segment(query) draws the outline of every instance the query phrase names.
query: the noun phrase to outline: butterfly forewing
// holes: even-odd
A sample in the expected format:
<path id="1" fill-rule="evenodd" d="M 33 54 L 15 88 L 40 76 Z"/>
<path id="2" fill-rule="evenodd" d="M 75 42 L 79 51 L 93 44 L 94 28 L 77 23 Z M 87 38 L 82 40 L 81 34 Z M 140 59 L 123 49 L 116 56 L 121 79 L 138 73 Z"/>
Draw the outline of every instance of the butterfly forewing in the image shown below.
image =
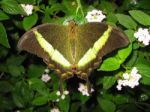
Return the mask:
<path id="1" fill-rule="evenodd" d="M 95 23 L 89 23 L 85 24 L 78 26 L 77 39 L 78 37 L 78 47 L 79 45 L 78 49 L 78 53 L 77 56 L 78 54 L 76 61 L 77 59 L 77 62 L 82 58 L 89 49 L 90 48 L 92 48 L 94 44 L 103 34 L 107 29 L 109 27 L 105 24 Z"/>
<path id="2" fill-rule="evenodd" d="M 127 38 L 122 31 L 121 31 L 117 29 L 102 23 L 86 23 L 88 24 L 84 24 L 80 26 L 79 25 L 77 37 L 79 41 L 78 46 L 78 59 L 77 57 L 78 63 L 78 69 L 84 72 L 87 72 L 88 68 L 90 71 L 95 68 L 98 67 L 102 59 L 101 58 L 107 54 L 118 48 L 125 47 L 129 42 Z"/>
<path id="3" fill-rule="evenodd" d="M 68 44 L 69 46 L 68 35 L 68 28 L 65 26 L 53 24 L 42 24 L 44 25 L 40 25 L 32 29 L 23 35 L 20 40 L 18 44 L 18 47 L 23 50 L 25 50 L 31 53 L 35 54 L 40 57 L 44 59 L 43 60 L 47 62 L 47 64 L 52 64 L 56 66 L 57 71 L 61 69 L 61 71 L 70 71 L 71 69 L 71 62 L 70 53 L 68 53 L 70 49 L 69 50 Z M 57 52 L 54 52 L 55 51 Z M 52 59 L 53 58 L 55 59 Z"/>

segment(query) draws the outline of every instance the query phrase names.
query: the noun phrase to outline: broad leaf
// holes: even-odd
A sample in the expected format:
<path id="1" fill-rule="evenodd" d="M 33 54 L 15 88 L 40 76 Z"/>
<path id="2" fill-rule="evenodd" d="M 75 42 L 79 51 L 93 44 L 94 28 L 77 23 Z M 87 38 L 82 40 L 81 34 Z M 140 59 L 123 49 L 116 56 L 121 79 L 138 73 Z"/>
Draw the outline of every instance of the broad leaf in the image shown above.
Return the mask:
<path id="1" fill-rule="evenodd" d="M 38 19 L 38 17 L 36 13 L 33 14 L 33 15 L 26 17 L 23 19 L 23 26 L 26 31 L 27 31 L 35 25 Z"/>
<path id="2" fill-rule="evenodd" d="M 140 65 L 136 65 L 136 66 L 139 71 L 139 72 L 142 76 L 141 82 L 146 85 L 150 85 L 150 66 L 141 64 L 142 65 L 138 64 Z"/>
<path id="3" fill-rule="evenodd" d="M 7 34 L 5 28 L 1 22 L 0 25 L 0 44 L 1 44 L 6 47 L 9 48 L 10 48 L 10 46 L 7 38 Z"/>
<path id="4" fill-rule="evenodd" d="M 36 77 L 41 77 L 44 72 L 44 66 L 39 65 L 41 66 L 32 64 L 29 66 L 28 73 L 28 77 L 33 77 L 31 78 Z"/>
<path id="5" fill-rule="evenodd" d="M 64 111 L 62 112 L 68 112 L 69 111 L 70 103 L 70 97 L 69 96 L 65 96 L 67 97 L 63 100 L 60 100 L 59 105 L 60 109 Z"/>
<path id="6" fill-rule="evenodd" d="M 20 4 L 19 4 L 14 0 L 2 0 L 1 4 L 1 8 L 7 13 L 17 15 L 15 14 L 20 14 L 24 15 L 25 13 L 23 9 Z"/>
<path id="7" fill-rule="evenodd" d="M 104 76 L 103 81 L 103 87 L 104 89 L 108 89 L 112 87 L 115 83 L 116 79 L 115 76 Z"/>
<path id="8" fill-rule="evenodd" d="M 114 103 L 111 101 L 106 99 L 98 98 L 98 102 L 100 106 L 103 110 L 105 112 L 115 112 L 116 107 Z"/>
<path id="9" fill-rule="evenodd" d="M 130 15 L 138 22 L 143 25 L 149 25 L 150 27 L 150 16 L 147 14 L 139 10 L 133 10 L 129 11 Z"/>
<path id="10" fill-rule="evenodd" d="M 0 11 L 0 21 L 9 19 L 9 16 L 5 14 L 1 9 Z"/>
<path id="11" fill-rule="evenodd" d="M 106 58 L 108 59 L 104 60 L 102 64 L 98 70 L 99 72 L 99 70 L 106 71 L 112 71 L 116 70 L 120 67 L 120 63 L 118 59 L 114 57 L 109 57 L 111 58 Z"/>
<path id="12" fill-rule="evenodd" d="M 134 42 L 136 39 L 134 36 L 135 31 L 133 30 L 126 30 L 124 31 L 125 33 L 128 37 L 130 41 L 130 42 Z"/>
<path id="13" fill-rule="evenodd" d="M 150 9 L 150 5 L 148 4 L 150 4 L 150 0 L 139 0 L 141 1 L 137 1 L 139 2 L 138 5 L 140 8 L 146 9 Z"/>
<path id="14" fill-rule="evenodd" d="M 43 80 L 41 80 L 37 78 L 30 78 L 32 79 L 28 79 L 30 80 L 28 81 L 30 86 L 31 86 L 32 89 L 36 91 L 40 94 L 47 97 L 49 94 L 49 90 L 46 86 L 42 81 Z"/>
<path id="15" fill-rule="evenodd" d="M 122 64 L 130 54 L 132 50 L 132 45 L 131 43 L 128 47 L 121 49 L 117 52 L 119 53 L 117 54 L 120 59 L 120 64 Z"/>
<path id="16" fill-rule="evenodd" d="M 116 14 L 116 16 L 120 24 L 124 26 L 125 28 L 132 29 L 136 29 L 137 25 L 136 23 L 130 16 L 122 14 Z"/>
<path id="17" fill-rule="evenodd" d="M 48 98 L 43 96 L 39 96 L 35 98 L 32 102 L 32 104 L 38 106 L 46 104 L 48 100 Z"/>

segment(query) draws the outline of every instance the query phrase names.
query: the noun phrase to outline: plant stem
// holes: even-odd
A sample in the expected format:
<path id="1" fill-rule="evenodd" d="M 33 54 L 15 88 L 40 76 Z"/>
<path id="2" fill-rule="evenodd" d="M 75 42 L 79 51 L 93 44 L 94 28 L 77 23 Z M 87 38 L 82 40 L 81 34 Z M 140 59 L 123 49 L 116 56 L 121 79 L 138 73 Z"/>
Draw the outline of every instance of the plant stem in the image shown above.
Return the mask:
<path id="1" fill-rule="evenodd" d="M 76 14 L 77 15 L 79 11 L 80 10 L 83 17 L 84 17 L 84 13 L 82 7 L 80 0 L 75 0 L 77 1 L 77 5 Z"/>

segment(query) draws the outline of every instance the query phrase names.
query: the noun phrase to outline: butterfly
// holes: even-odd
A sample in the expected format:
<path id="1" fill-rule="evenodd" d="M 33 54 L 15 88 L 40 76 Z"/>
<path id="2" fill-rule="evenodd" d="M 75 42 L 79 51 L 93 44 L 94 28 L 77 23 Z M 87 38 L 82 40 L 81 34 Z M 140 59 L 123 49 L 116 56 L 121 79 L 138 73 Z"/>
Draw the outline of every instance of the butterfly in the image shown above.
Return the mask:
<path id="1" fill-rule="evenodd" d="M 101 64 L 103 56 L 104 56 L 119 48 L 126 47 L 129 43 L 129 41 L 126 35 L 119 29 L 103 23 L 94 22 L 82 24 L 78 24 L 74 21 L 70 21 L 68 25 L 61 25 L 49 23 L 44 24 L 37 26 L 30 30 L 25 33 L 20 39 L 18 43 L 18 48 L 20 49 L 36 55 L 39 57 L 41 57 L 48 67 L 56 72 L 60 78 L 61 80 L 65 80 L 74 76 L 75 75 L 80 78 L 85 80 L 88 81 L 88 78 L 92 71 L 97 68 Z"/>

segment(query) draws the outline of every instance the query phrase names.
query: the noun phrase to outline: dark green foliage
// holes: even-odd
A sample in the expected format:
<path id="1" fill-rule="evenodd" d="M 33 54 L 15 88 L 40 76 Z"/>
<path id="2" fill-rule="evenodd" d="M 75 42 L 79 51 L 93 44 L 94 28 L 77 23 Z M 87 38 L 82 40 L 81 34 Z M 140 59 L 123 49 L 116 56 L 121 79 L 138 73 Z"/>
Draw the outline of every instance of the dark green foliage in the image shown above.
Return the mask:
<path id="1" fill-rule="evenodd" d="M 150 92 L 149 88 L 150 84 L 150 46 L 144 46 L 134 37 L 134 33 L 139 27 L 148 28 L 150 27 L 150 0 L 1 0 L 0 3 L 0 112 L 14 112 L 18 110 L 22 112 L 48 112 L 55 107 L 59 108 L 63 112 L 150 112 L 150 103 L 149 105 Z M 18 41 L 22 34 L 29 30 L 33 27 L 40 24 L 49 22 L 50 23 L 55 23 L 62 24 L 66 21 L 74 18 L 77 22 L 82 23 L 86 22 L 85 17 L 88 11 L 96 8 L 102 10 L 106 17 L 104 22 L 111 25 L 120 27 L 128 37 L 130 41 L 130 45 L 127 47 L 112 53 L 104 57 L 102 65 L 92 73 L 90 79 L 93 85 L 94 93 L 88 97 L 83 95 L 77 91 L 78 84 L 81 80 L 74 78 L 64 82 L 64 89 L 68 89 L 70 93 L 64 100 L 56 101 L 60 96 L 55 95 L 59 87 L 59 78 L 51 70 L 50 72 L 51 80 L 46 83 L 40 80 L 46 66 L 41 59 L 27 53 L 18 51 L 17 46 Z M 117 91 L 116 86 L 118 78 L 126 71 L 130 71 L 133 67 L 137 67 L 142 77 L 139 86 L 132 89 L 128 87 L 124 87 L 122 91 Z M 20 4 L 30 4 L 34 5 L 33 15 L 27 16 Z"/>

